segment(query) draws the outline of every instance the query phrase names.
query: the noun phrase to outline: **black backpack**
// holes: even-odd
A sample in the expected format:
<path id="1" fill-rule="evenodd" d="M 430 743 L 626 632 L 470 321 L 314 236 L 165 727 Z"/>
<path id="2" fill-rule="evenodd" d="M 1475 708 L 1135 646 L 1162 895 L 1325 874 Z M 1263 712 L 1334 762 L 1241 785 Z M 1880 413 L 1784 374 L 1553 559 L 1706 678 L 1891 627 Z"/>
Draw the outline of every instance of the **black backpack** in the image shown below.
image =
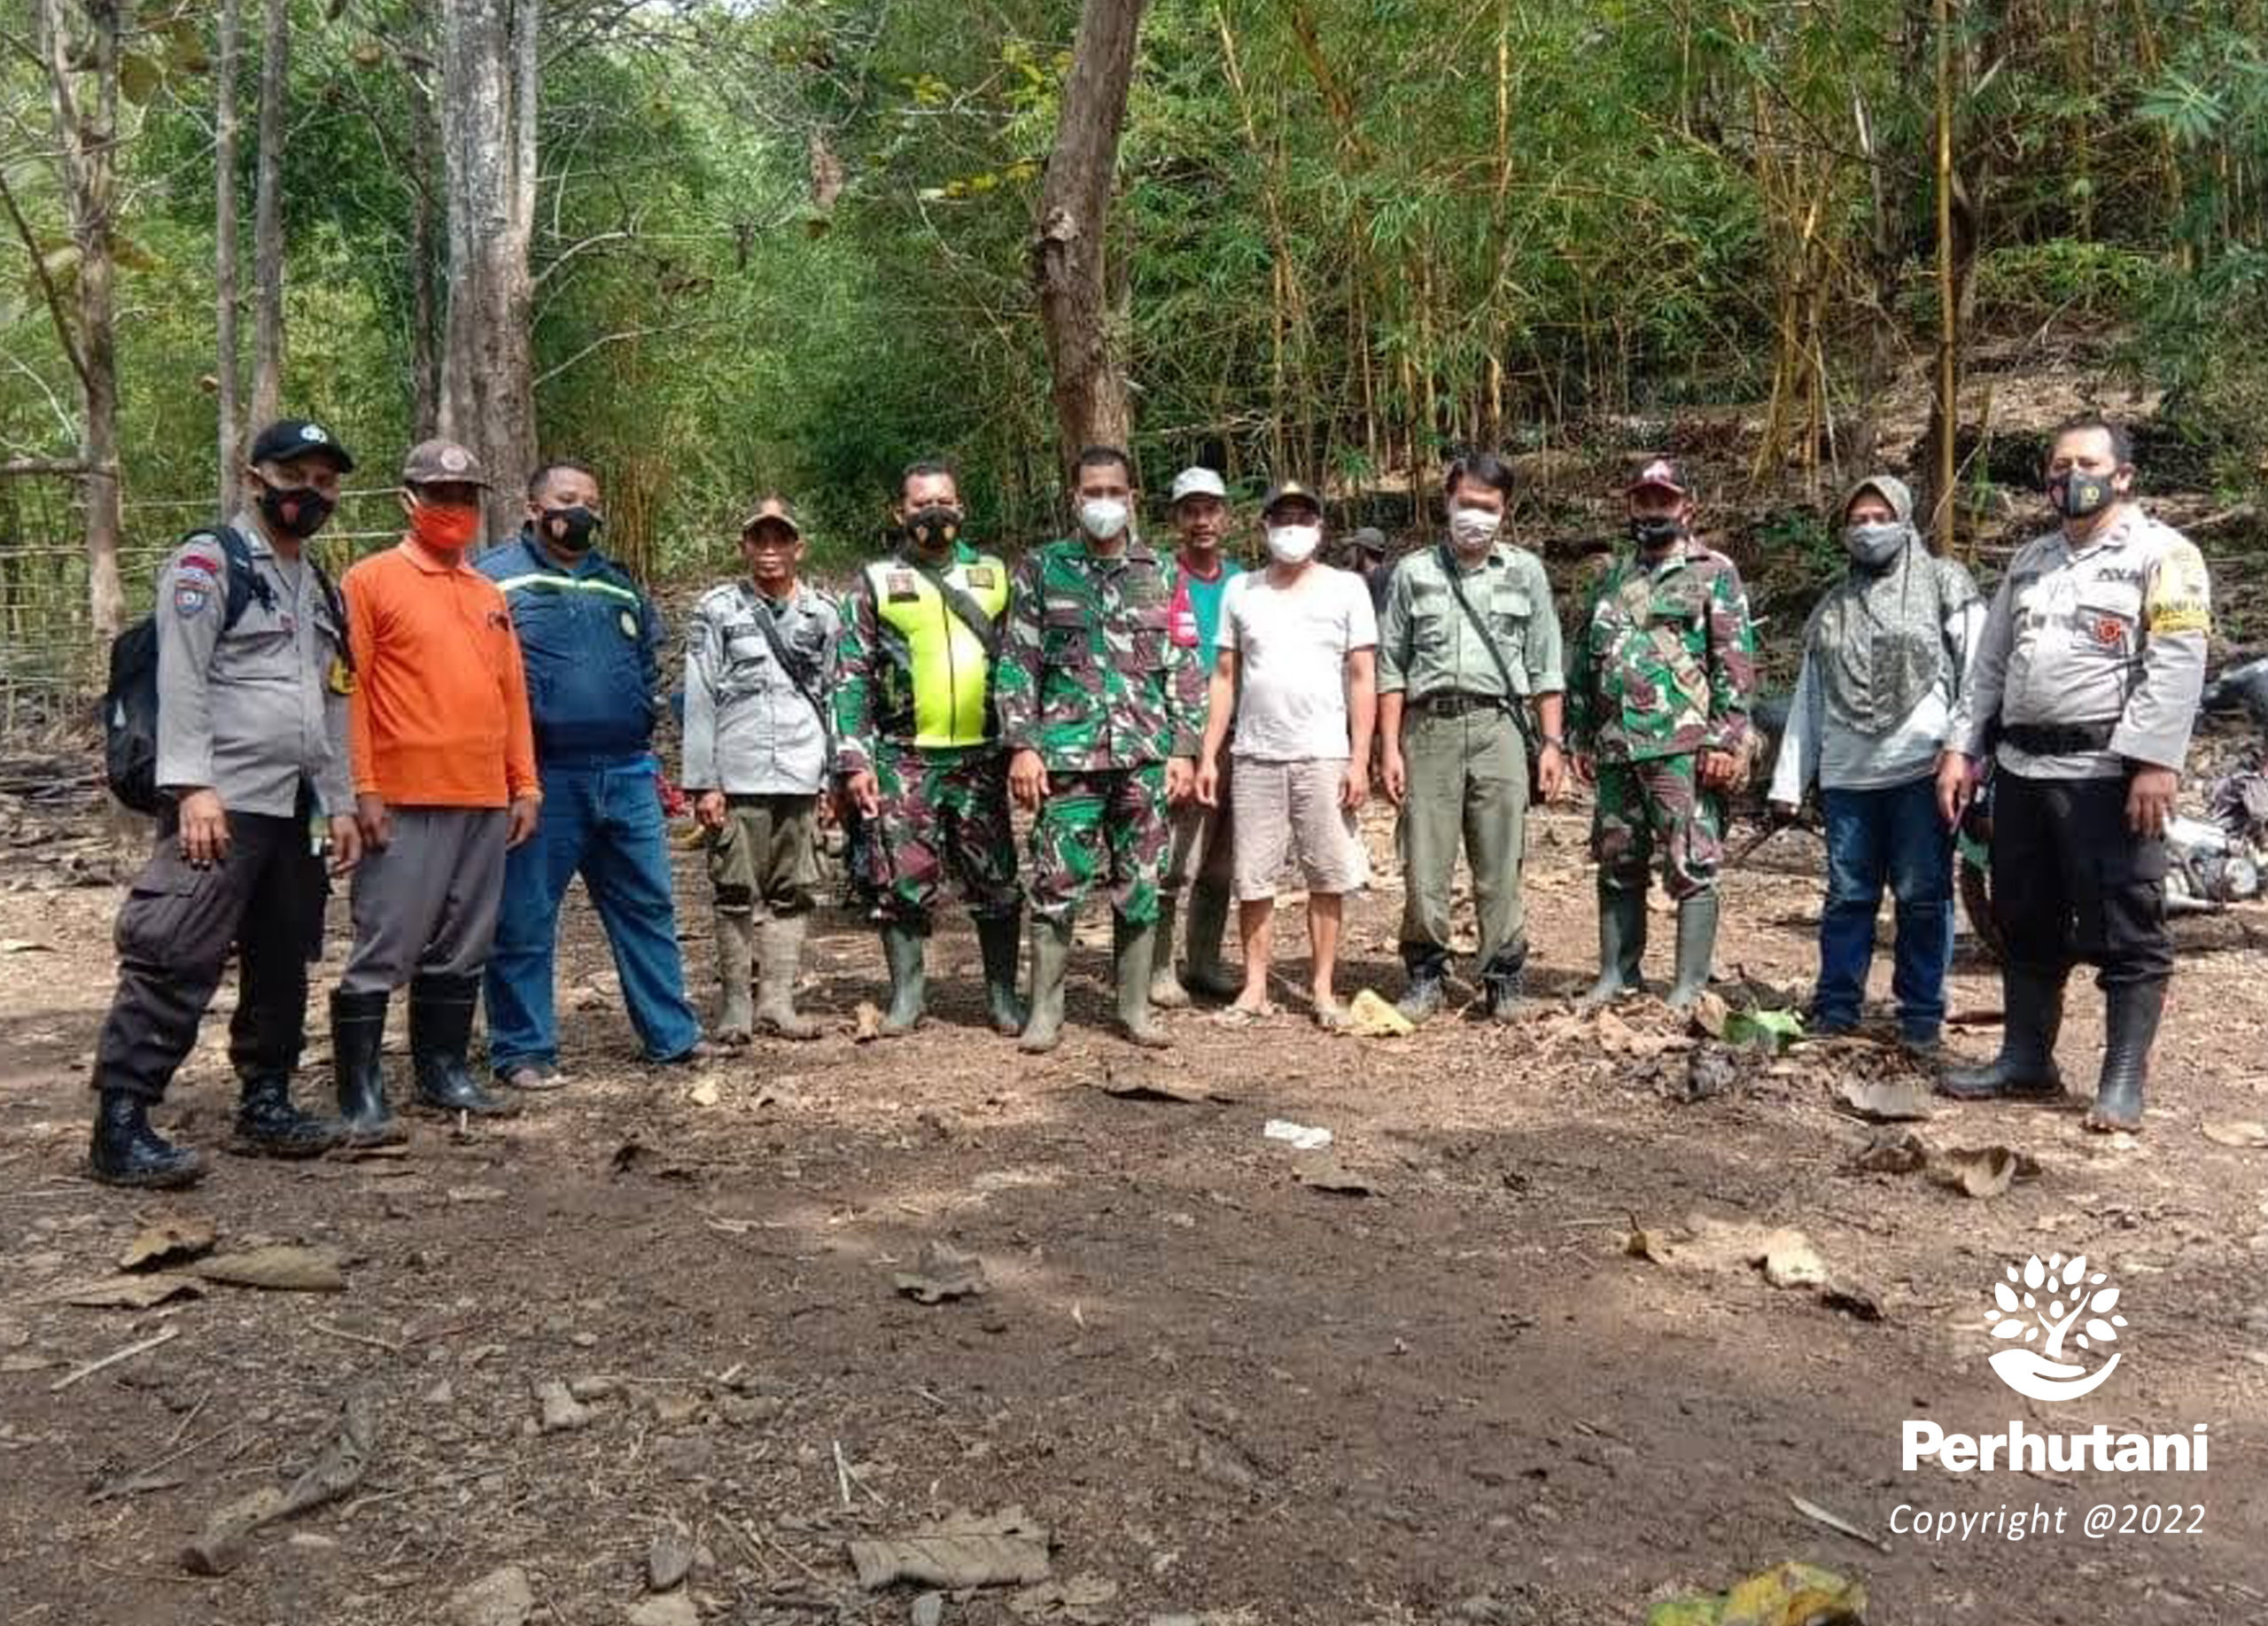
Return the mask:
<path id="1" fill-rule="evenodd" d="M 117 634 L 110 646 L 107 685 L 100 702 L 104 735 L 105 777 L 109 792 L 126 808 L 145 814 L 157 815 L 173 799 L 158 787 L 159 665 L 158 640 L 154 616 L 143 619 Z M 217 541 L 224 558 L 226 577 L 222 633 L 230 631 L 253 601 L 273 609 L 274 593 L 256 568 L 247 543 L 235 527 L 224 525 L 216 530 L 193 533 L 183 541 Z M 308 558 L 343 635 L 346 623 L 339 595 L 322 567 Z"/>

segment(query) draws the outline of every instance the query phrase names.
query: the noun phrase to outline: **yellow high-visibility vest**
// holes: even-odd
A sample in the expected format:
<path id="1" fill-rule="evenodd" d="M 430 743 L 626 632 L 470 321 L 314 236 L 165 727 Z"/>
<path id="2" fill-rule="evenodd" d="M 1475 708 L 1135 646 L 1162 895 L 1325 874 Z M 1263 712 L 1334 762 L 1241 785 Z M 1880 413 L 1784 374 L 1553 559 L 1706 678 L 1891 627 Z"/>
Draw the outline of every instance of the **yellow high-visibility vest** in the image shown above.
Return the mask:
<path id="1" fill-rule="evenodd" d="M 877 619 L 901 636 L 906 645 L 914 712 L 913 747 L 926 751 L 980 745 L 986 740 L 990 664 L 983 643 L 950 610 L 932 574 L 898 558 L 868 564 L 866 573 Z M 1010 595 L 1007 568 L 997 556 L 978 555 L 957 559 L 941 574 L 964 593 L 998 626 L 1003 619 Z"/>

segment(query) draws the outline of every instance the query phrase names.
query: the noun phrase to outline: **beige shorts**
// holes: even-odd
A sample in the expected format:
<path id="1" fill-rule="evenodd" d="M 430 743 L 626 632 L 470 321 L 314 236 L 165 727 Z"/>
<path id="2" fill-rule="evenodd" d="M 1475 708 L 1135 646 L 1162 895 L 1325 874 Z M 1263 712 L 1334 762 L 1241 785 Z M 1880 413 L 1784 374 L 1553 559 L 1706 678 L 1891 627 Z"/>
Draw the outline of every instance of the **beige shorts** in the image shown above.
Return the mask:
<path id="1" fill-rule="evenodd" d="M 1344 894 L 1360 890 L 1367 881 L 1368 860 L 1352 813 L 1339 802 L 1350 764 L 1344 759 L 1280 762 L 1239 759 L 1235 763 L 1231 793 L 1235 897 L 1245 901 L 1272 899 L 1286 862 L 1296 862 L 1306 886 L 1314 892 Z"/>

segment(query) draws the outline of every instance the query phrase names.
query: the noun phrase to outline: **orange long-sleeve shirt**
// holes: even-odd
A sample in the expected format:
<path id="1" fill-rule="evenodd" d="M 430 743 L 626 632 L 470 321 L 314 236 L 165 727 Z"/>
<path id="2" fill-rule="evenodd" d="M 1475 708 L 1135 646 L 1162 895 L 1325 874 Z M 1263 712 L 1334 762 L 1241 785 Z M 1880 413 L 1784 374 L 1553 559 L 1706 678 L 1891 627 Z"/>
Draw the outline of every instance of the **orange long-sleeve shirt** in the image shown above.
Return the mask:
<path id="1" fill-rule="evenodd" d="M 342 580 L 356 672 L 349 708 L 349 746 L 356 790 L 405 806 L 501 807 L 539 789 L 522 654 L 503 595 L 495 585 L 461 560 L 447 563 L 407 539 L 393 550 L 359 561 Z"/>

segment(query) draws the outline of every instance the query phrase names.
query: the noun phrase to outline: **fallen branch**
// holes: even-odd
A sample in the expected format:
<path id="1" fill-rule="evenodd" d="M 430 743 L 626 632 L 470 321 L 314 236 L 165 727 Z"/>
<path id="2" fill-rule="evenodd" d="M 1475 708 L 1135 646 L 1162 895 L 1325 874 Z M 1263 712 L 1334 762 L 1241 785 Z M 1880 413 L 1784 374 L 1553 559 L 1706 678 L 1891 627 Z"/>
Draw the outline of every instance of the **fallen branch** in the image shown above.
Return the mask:
<path id="1" fill-rule="evenodd" d="M 179 1334 L 179 1326 L 168 1326 L 157 1334 L 144 1341 L 128 1346 L 74 1370 L 50 1385 L 50 1392 L 59 1392 L 117 1364 L 170 1342 Z"/>
<path id="2" fill-rule="evenodd" d="M 311 1329 L 352 1342 L 377 1350 L 394 1355 L 400 1355 L 406 1348 L 405 1344 L 353 1332 L 318 1319 L 309 1320 Z"/>

